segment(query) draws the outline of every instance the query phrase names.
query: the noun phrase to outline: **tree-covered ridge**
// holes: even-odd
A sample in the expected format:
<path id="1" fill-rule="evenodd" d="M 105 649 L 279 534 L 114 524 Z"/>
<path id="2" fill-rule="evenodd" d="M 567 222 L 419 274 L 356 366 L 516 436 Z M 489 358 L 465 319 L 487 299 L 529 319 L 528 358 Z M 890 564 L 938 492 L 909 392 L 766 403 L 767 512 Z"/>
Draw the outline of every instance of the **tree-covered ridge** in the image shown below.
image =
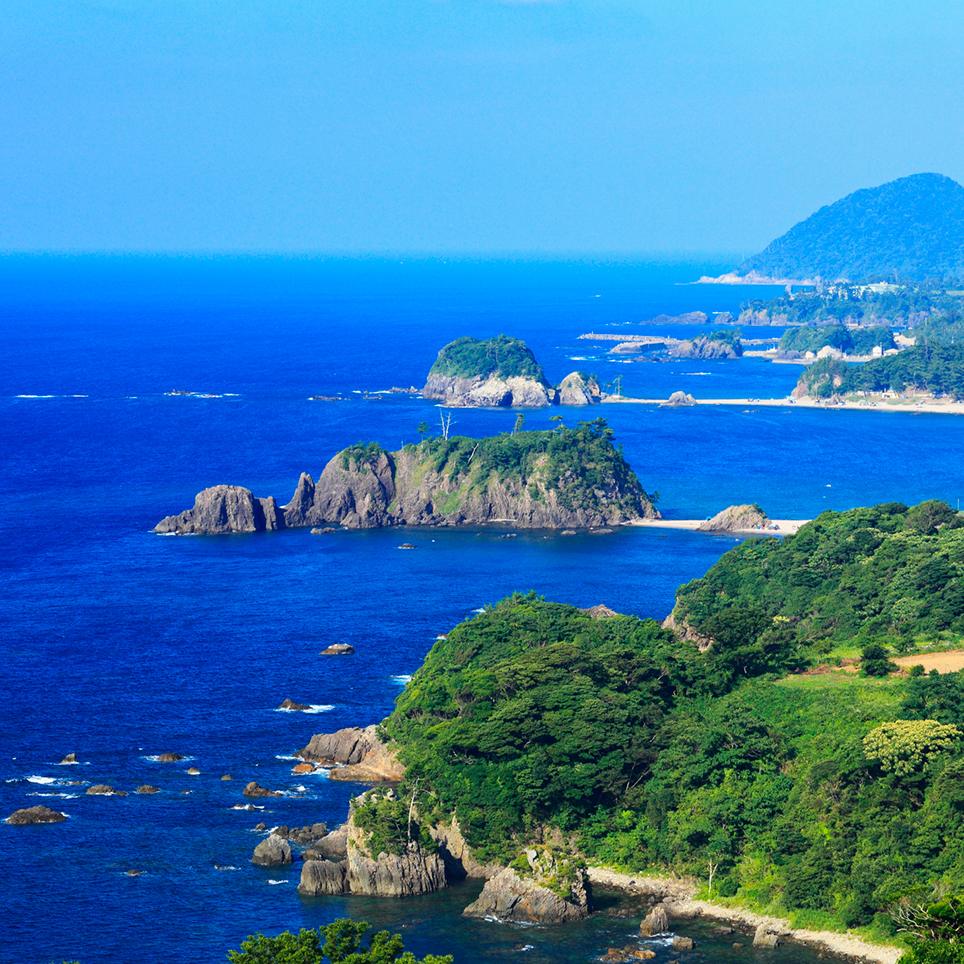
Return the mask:
<path id="1" fill-rule="evenodd" d="M 400 743 L 409 781 L 418 778 L 441 814 L 456 814 L 464 833 L 484 859 L 511 860 L 539 824 L 548 823 L 574 832 L 598 807 L 613 807 L 644 779 L 655 756 L 654 740 L 673 701 L 673 687 L 664 669 L 675 661 L 672 636 L 654 622 L 625 617 L 595 620 L 571 606 L 549 603 L 531 595 L 508 598 L 454 629 L 435 645 L 397 702 L 396 709 L 384 725 L 385 733 Z"/>
<path id="2" fill-rule="evenodd" d="M 548 386 L 542 367 L 538 364 L 532 351 L 519 339 L 502 334 L 486 339 L 477 339 L 467 336 L 458 338 L 441 349 L 435 362 L 430 369 L 429 375 L 470 379 L 477 377 L 506 379 L 512 377 L 524 377 Z"/>
<path id="3" fill-rule="evenodd" d="M 941 285 L 892 286 L 871 286 L 839 284 L 812 290 L 799 291 L 771 299 L 752 299 L 742 304 L 739 323 L 752 324 L 764 323 L 781 326 L 814 325 L 855 325 L 873 327 L 900 327 L 917 325 L 933 315 L 961 312 L 961 298 L 950 293 Z"/>
<path id="4" fill-rule="evenodd" d="M 567 509 L 596 509 L 615 504 L 633 514 L 644 514 L 657 497 L 645 491 L 614 440 L 614 436 L 604 419 L 600 418 L 568 428 L 561 423 L 553 430 L 513 432 L 477 439 L 462 436 L 427 438 L 417 445 L 406 446 L 405 451 L 418 459 L 425 471 L 437 474 L 463 489 L 483 488 L 493 479 L 519 482 L 539 499 L 553 489 L 560 504 Z"/>
<path id="5" fill-rule="evenodd" d="M 795 534 L 781 539 L 749 540 L 727 553 L 701 578 L 679 588 L 673 619 L 714 642 L 712 649 L 733 650 L 735 670 L 745 660 L 748 673 L 762 657 L 783 660 L 786 667 L 809 663 L 843 644 L 861 646 L 880 641 L 908 649 L 915 640 L 964 635 L 964 533 L 961 517 L 944 502 L 932 500 L 911 508 L 899 503 L 822 514 Z"/>
<path id="6" fill-rule="evenodd" d="M 771 912 L 796 914 L 797 926 L 833 927 L 874 924 L 879 937 L 894 933 L 890 909 L 903 897 L 928 894 L 935 881 L 960 891 L 964 882 L 964 674 L 881 680 L 841 675 L 793 675 L 777 681 L 782 666 L 803 666 L 819 656 L 820 645 L 797 638 L 798 620 L 751 609 L 740 595 L 750 584 L 737 577 L 734 606 L 718 610 L 743 617 L 715 624 L 715 643 L 703 652 L 650 621 L 624 616 L 599 620 L 568 606 L 516 594 L 457 627 L 435 644 L 382 729 L 399 743 L 408 770 L 401 791 L 426 823 L 454 815 L 480 858 L 508 862 L 550 826 L 586 856 L 634 871 L 653 869 L 713 878 L 713 896 L 732 896 Z M 933 539 L 964 549 L 944 523 L 946 507 L 924 504 L 914 509 L 880 506 L 849 518 L 853 534 L 872 529 L 898 542 Z M 826 549 L 828 565 L 839 556 L 839 533 L 823 518 L 809 538 Z M 920 559 L 908 578 L 918 584 L 928 563 Z M 903 566 L 899 551 L 888 556 L 896 579 Z M 811 550 L 808 564 L 821 572 L 825 560 Z M 759 558 L 760 542 L 748 547 Z"/>
<path id="7" fill-rule="evenodd" d="M 923 344 L 904 350 L 895 355 L 873 359 L 856 367 L 840 361 L 820 359 L 802 374 L 798 384 L 809 396 L 823 398 L 855 392 L 917 391 L 960 398 L 964 396 L 964 345 L 934 346 Z"/>
<path id="8" fill-rule="evenodd" d="M 832 324 L 817 326 L 805 326 L 793 328 L 785 332 L 780 339 L 779 346 L 780 350 L 817 353 L 823 347 L 835 348 L 846 354 L 860 356 L 870 355 L 877 346 L 883 351 L 896 347 L 891 328 L 878 326 L 849 329 L 842 325 Z"/>
<path id="9" fill-rule="evenodd" d="M 888 276 L 890 280 L 918 280 L 950 278 L 964 276 L 964 188 L 949 178 L 936 174 L 916 174 L 873 188 L 859 190 L 809 216 L 739 267 L 741 275 L 753 270 L 771 277 L 805 279 L 820 276 L 831 281 L 842 277 L 853 281 L 870 277 Z"/>

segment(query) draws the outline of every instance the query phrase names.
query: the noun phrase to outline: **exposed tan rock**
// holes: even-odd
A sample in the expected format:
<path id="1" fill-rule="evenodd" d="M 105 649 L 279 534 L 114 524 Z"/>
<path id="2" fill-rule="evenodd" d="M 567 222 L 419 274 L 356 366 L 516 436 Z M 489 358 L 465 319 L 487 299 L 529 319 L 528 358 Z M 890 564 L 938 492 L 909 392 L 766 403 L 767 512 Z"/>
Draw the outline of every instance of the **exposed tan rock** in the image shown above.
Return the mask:
<path id="1" fill-rule="evenodd" d="M 770 521 L 757 504 L 731 505 L 712 518 L 703 522 L 698 526 L 696 531 L 707 532 L 735 532 L 753 530 L 767 526 Z"/>
<path id="2" fill-rule="evenodd" d="M 158 755 L 158 762 L 177 762 L 183 760 L 183 756 L 181 754 L 174 752 L 166 752 Z"/>
<path id="3" fill-rule="evenodd" d="M 139 787 L 135 790 L 135 793 L 140 794 L 153 794 L 159 792 L 159 788 L 155 786 L 151 785 L 144 784 Z"/>

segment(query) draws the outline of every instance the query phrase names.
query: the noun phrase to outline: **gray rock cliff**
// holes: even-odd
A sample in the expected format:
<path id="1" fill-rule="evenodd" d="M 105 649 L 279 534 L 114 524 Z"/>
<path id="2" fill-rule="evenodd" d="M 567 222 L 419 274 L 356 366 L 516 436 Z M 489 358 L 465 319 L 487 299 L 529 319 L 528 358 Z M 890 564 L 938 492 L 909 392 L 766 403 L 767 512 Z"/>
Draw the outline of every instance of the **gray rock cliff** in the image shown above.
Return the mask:
<path id="1" fill-rule="evenodd" d="M 593 911 L 590 887 L 584 871 L 567 865 L 546 849 L 531 849 L 525 852 L 530 871 L 522 875 L 511 866 L 487 880 L 480 897 L 463 911 L 464 916 L 483 918 L 492 917 L 505 921 L 556 923 L 586 919 Z M 554 887 L 547 886 L 551 881 Z"/>
<path id="2" fill-rule="evenodd" d="M 156 525 L 153 531 L 159 534 L 196 534 L 247 533 L 284 528 L 284 519 L 273 497 L 262 499 L 254 497 L 250 490 L 239 486 L 219 485 L 204 490 L 197 494 L 193 508 L 175 516 L 168 516 Z"/>
<path id="3" fill-rule="evenodd" d="M 555 394 L 553 390 L 537 380 L 520 376 L 504 378 L 480 375 L 470 378 L 430 374 L 422 391 L 423 398 L 441 401 L 447 407 L 515 407 L 536 408 L 547 407 L 555 402 Z"/>

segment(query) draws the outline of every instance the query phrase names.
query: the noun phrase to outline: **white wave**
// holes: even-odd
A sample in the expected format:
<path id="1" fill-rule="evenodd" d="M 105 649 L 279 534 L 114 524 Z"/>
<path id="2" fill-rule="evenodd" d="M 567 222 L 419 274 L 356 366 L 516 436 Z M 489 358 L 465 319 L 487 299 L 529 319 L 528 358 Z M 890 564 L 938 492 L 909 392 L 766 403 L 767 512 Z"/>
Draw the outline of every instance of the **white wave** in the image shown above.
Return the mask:
<path id="1" fill-rule="evenodd" d="M 480 614 L 485 612 L 485 608 L 483 607 L 478 607 L 480 608 L 473 609 L 472 612 Z"/>
<path id="2" fill-rule="evenodd" d="M 437 635 L 436 640 L 439 641 L 447 639 L 447 634 L 441 634 Z"/>
<path id="3" fill-rule="evenodd" d="M 160 759 L 161 754 L 155 754 L 151 755 L 147 755 L 140 757 L 147 762 L 155 762 L 153 763 L 161 762 Z M 170 761 L 172 762 L 183 763 L 192 761 L 196 759 L 194 756 L 184 755 L 180 761 Z"/>
<path id="4" fill-rule="evenodd" d="M 269 885 L 275 885 L 286 884 L 289 882 L 286 880 L 278 880 L 270 879 L 268 882 Z"/>
<path id="5" fill-rule="evenodd" d="M 401 674 L 395 675 L 389 677 L 392 681 L 400 685 L 406 685 L 412 678 L 412 674 Z"/>
<path id="6" fill-rule="evenodd" d="M 288 755 L 276 754 L 275 759 L 286 761 L 295 760 L 302 762 L 300 757 L 293 755 Z"/>
<path id="7" fill-rule="evenodd" d="M 316 715 L 320 713 L 328 712 L 334 709 L 334 705 L 328 704 L 308 704 L 309 708 L 304 710 L 298 710 L 287 708 L 276 708 L 274 712 L 291 713 L 299 713 L 307 715 Z M 285 757 L 278 757 L 279 759 Z"/>
<path id="8" fill-rule="evenodd" d="M 64 778 L 50 777 L 35 775 L 28 775 L 25 779 L 29 782 L 42 785 L 68 785 L 69 781 Z"/>
<path id="9" fill-rule="evenodd" d="M 231 865 L 219 865 L 215 864 L 213 869 L 220 871 L 237 871 L 241 868 Z"/>
<path id="10" fill-rule="evenodd" d="M 587 361 L 591 359 L 587 356 L 568 356 L 569 360 L 580 361 Z"/>
<path id="11" fill-rule="evenodd" d="M 301 785 L 297 785 L 292 788 L 293 791 L 301 792 L 302 793 L 307 792 L 307 787 Z"/>
<path id="12" fill-rule="evenodd" d="M 232 810 L 245 811 L 263 810 L 266 808 L 263 806 L 258 806 L 251 804 L 238 804 L 231 807 Z"/>
<path id="13" fill-rule="evenodd" d="M 47 395 L 25 394 L 19 394 L 15 397 L 21 398 L 44 399 L 54 398 L 59 396 L 53 395 Z"/>
<path id="14" fill-rule="evenodd" d="M 535 945 L 530 944 L 526 944 L 518 948 L 518 951 L 522 952 L 529 951 L 535 949 Z"/>
<path id="15" fill-rule="evenodd" d="M 42 797 L 54 797 L 66 799 L 74 799 L 78 797 L 78 794 L 74 794 L 58 792 L 42 793 L 44 792 L 31 792 L 26 794 L 27 796 Z"/>
<path id="16" fill-rule="evenodd" d="M 240 393 L 224 393 L 223 397 L 240 397 Z"/>
<path id="17" fill-rule="evenodd" d="M 90 395 L 82 394 L 73 394 L 73 395 L 69 397 L 78 398 L 88 398 L 89 396 Z"/>

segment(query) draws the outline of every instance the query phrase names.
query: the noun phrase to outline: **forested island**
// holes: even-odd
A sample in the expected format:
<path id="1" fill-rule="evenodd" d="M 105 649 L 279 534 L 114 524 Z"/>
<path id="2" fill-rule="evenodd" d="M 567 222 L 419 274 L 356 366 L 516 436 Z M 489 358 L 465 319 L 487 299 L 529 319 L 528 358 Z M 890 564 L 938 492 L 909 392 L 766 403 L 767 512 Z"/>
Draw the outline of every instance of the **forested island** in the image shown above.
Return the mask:
<path id="1" fill-rule="evenodd" d="M 538 408 L 556 404 L 582 406 L 593 404 L 601 400 L 602 393 L 597 377 L 583 372 L 571 372 L 556 387 L 550 384 L 531 350 L 522 340 L 502 334 L 486 339 L 477 339 L 466 336 L 457 339 L 442 348 L 430 370 L 422 394 L 424 398 L 437 400 L 447 407 L 509 407 Z"/>
<path id="2" fill-rule="evenodd" d="M 613 433 L 603 418 L 543 431 L 523 431 L 521 415 L 515 431 L 479 439 L 444 434 L 433 438 L 423 422 L 422 440 L 390 453 L 375 442 L 356 444 L 337 454 L 327 463 L 317 482 L 303 472 L 290 502 L 280 508 L 273 497 L 260 499 L 241 486 L 216 485 L 197 494 L 194 508 L 162 520 L 153 530 L 159 534 L 209 534 L 264 531 L 298 527 L 370 528 L 406 525 L 510 524 L 518 528 L 593 529 L 659 516 L 649 496 L 613 441 Z"/>
<path id="3" fill-rule="evenodd" d="M 551 865 L 540 883 L 574 903 L 584 859 L 637 872 L 688 874 L 704 882 L 704 894 L 786 916 L 809 928 L 863 927 L 878 940 L 895 936 L 900 914 L 911 915 L 935 900 L 932 894 L 964 891 L 964 683 L 958 674 L 895 673 L 894 654 L 959 645 L 964 639 L 964 527 L 960 514 L 935 500 L 912 507 L 897 503 L 824 514 L 785 539 L 750 539 L 729 552 L 701 578 L 680 588 L 673 614 L 664 624 L 599 609 L 588 611 L 516 593 L 439 638 L 378 732 L 406 768 L 398 793 L 362 803 L 354 819 L 376 851 L 411 854 L 413 837 L 424 852 L 448 852 L 453 827 L 472 866 L 508 867 L 520 881 Z M 933 949 L 925 932 L 911 929 L 922 962 Z"/>

